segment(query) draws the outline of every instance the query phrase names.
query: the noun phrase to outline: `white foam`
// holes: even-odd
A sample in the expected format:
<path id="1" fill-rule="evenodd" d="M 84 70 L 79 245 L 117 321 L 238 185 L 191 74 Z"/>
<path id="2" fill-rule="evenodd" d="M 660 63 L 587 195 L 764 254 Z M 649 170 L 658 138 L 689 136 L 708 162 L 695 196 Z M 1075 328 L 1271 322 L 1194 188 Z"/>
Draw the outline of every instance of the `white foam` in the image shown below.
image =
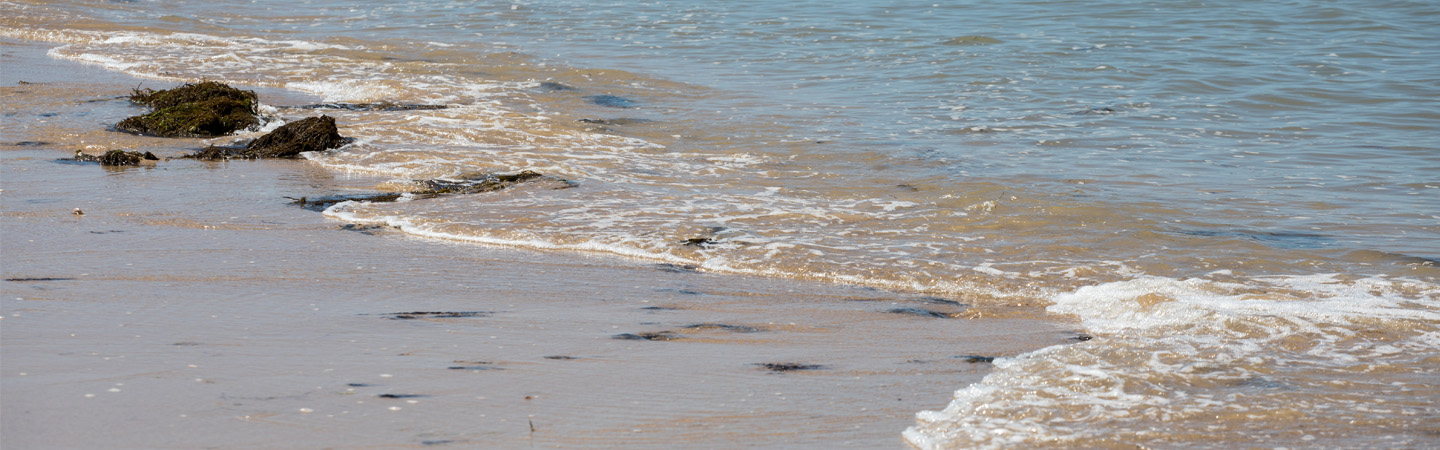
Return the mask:
<path id="1" fill-rule="evenodd" d="M 1354 376 L 1352 366 L 1359 364 L 1403 372 L 1418 369 L 1413 355 L 1431 354 L 1440 349 L 1440 287 L 1419 281 L 1377 277 L 1356 280 L 1336 275 L 1289 276 L 1236 279 L 1227 270 L 1219 272 L 1227 281 L 1146 277 L 1085 287 L 1055 297 L 1051 312 L 1077 315 L 1097 337 L 1094 341 L 1049 347 L 1012 358 L 995 360 L 995 370 L 979 383 L 959 390 L 945 410 L 918 412 L 915 425 L 902 433 L 906 440 L 920 449 L 1017 448 L 1043 444 L 1085 446 L 1090 440 L 1141 434 L 1155 423 L 1179 423 L 1255 410 L 1258 418 L 1275 409 L 1292 408 L 1317 414 L 1348 408 L 1354 393 L 1313 381 Z M 1266 390 L 1245 387 L 1249 381 L 1285 387 Z M 1196 427 L 1235 426 L 1224 422 L 1206 422 Z M 1304 397 L 1306 405 L 1293 405 L 1292 395 Z M 1387 333 L 1378 338 L 1367 337 L 1377 329 Z"/>

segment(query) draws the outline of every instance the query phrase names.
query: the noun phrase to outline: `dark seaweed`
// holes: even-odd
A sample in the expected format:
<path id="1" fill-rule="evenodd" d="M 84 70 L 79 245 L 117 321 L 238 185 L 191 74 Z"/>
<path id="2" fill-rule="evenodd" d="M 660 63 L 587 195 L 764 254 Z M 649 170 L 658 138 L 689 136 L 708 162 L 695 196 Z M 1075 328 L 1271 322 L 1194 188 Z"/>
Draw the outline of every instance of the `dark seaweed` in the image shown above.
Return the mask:
<path id="1" fill-rule="evenodd" d="M 3 281 L 18 282 L 27 282 L 50 281 L 67 281 L 74 280 L 77 278 L 57 277 L 34 277 L 30 278 L 7 278 Z"/>
<path id="2" fill-rule="evenodd" d="M 750 333 L 762 331 L 762 329 L 756 327 L 748 326 L 713 323 L 700 323 L 685 326 L 682 328 L 689 329 L 694 329 L 698 330 L 703 329 L 716 329 L 730 331 L 740 333 Z"/>
<path id="3" fill-rule="evenodd" d="M 943 305 L 954 306 L 967 306 L 959 302 L 943 298 L 937 297 L 922 297 L 917 299 L 917 301 L 926 303 Z"/>
<path id="4" fill-rule="evenodd" d="M 795 371 L 823 370 L 828 368 L 826 366 L 814 364 L 788 363 L 759 363 L 754 365 L 756 365 L 764 368 L 774 373 L 781 373 Z"/>
<path id="5" fill-rule="evenodd" d="M 389 102 L 363 103 L 345 103 L 336 102 L 332 103 L 324 103 L 296 106 L 292 108 L 301 109 L 331 109 L 353 111 L 383 111 L 387 112 L 398 111 L 433 110 L 447 109 L 449 105 L 417 104 L 404 104 Z"/>
<path id="6" fill-rule="evenodd" d="M 295 204 L 307 209 L 315 211 L 322 211 L 335 204 L 347 201 L 384 202 L 394 202 L 405 194 L 399 193 L 373 193 L 371 194 L 346 194 L 327 196 L 312 198 L 303 197 L 299 198 L 285 197 L 293 200 L 290 204 Z"/>
<path id="7" fill-rule="evenodd" d="M 954 358 L 962 359 L 969 363 L 992 363 L 995 359 L 995 357 L 984 356 L 976 355 L 961 355 Z"/>
<path id="8" fill-rule="evenodd" d="M 886 311 L 887 313 L 909 315 L 932 318 L 952 318 L 956 317 L 952 313 L 948 313 L 920 308 L 915 308 L 904 307 L 900 308 L 894 308 Z"/>
<path id="9" fill-rule="evenodd" d="M 515 174 L 484 174 L 471 179 L 457 180 L 426 180 L 415 182 L 421 189 L 408 194 L 417 199 L 424 199 L 447 195 L 471 194 L 496 191 L 522 183 L 542 178 L 550 178 L 535 172 L 526 170 Z M 394 202 L 407 194 L 403 193 L 372 193 L 370 194 L 345 194 L 312 198 L 306 197 L 295 198 L 290 196 L 291 203 L 313 211 L 322 211 L 335 204 L 347 201 L 380 202 Z M 559 189 L 575 187 L 576 184 L 567 180 L 558 180 L 564 184 Z"/>
<path id="10" fill-rule="evenodd" d="M 425 395 L 415 394 L 390 394 L 380 394 L 376 396 L 380 398 L 395 399 L 418 398 L 426 397 Z"/>
<path id="11" fill-rule="evenodd" d="M 483 371 L 494 370 L 504 370 L 503 368 L 494 366 L 487 362 L 471 362 L 472 365 L 464 366 L 450 366 L 446 369 L 455 370 Z M 456 361 L 456 363 L 467 363 L 462 361 Z"/>
<path id="12" fill-rule="evenodd" d="M 389 227 L 377 225 L 347 224 L 340 227 L 342 230 L 353 231 L 368 235 L 376 235 L 390 228 Z"/>
<path id="13" fill-rule="evenodd" d="M 706 248 L 718 244 L 719 242 L 713 238 L 705 237 L 700 237 L 696 238 L 688 238 L 680 244 L 687 246 L 692 246 Z"/>
<path id="14" fill-rule="evenodd" d="M 699 273 L 699 267 L 694 265 L 679 265 L 668 263 L 655 264 L 655 268 L 663 271 L 677 273 Z"/>
<path id="15" fill-rule="evenodd" d="M 623 97 L 609 95 L 594 95 L 583 97 L 597 105 L 606 107 L 627 109 L 635 107 L 638 103 L 634 101 Z"/>
<path id="16" fill-rule="evenodd" d="M 149 89 L 135 90 L 130 97 L 130 101 L 154 108 L 151 113 L 125 119 L 113 127 L 117 130 L 136 134 L 153 135 L 163 137 L 211 137 L 227 135 L 237 130 L 259 126 L 259 120 L 256 115 L 257 96 L 254 92 L 240 90 L 220 83 L 207 81 L 193 84 L 188 83 L 173 89 L 157 91 Z"/>
<path id="17" fill-rule="evenodd" d="M 619 334 L 612 336 L 613 339 L 630 340 L 664 341 L 674 340 L 682 337 L 670 331 L 662 331 L 660 332 L 644 332 L 636 334 L 628 333 Z"/>
<path id="18" fill-rule="evenodd" d="M 399 319 L 403 320 L 429 318 L 461 318 L 488 317 L 493 312 L 483 311 L 455 311 L 433 312 L 407 312 L 382 314 L 392 319 Z"/>
<path id="19" fill-rule="evenodd" d="M 654 121 L 649 119 L 631 118 L 599 119 L 583 118 L 577 120 L 578 122 L 601 125 L 614 125 L 621 126 L 625 125 L 649 123 Z"/>

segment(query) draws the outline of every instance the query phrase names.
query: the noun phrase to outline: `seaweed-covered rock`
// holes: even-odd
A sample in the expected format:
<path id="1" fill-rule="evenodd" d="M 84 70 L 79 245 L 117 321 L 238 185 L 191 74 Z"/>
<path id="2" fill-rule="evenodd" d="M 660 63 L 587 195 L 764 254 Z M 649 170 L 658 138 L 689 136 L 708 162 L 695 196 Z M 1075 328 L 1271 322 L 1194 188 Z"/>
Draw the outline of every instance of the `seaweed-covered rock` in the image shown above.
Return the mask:
<path id="1" fill-rule="evenodd" d="M 309 118 L 287 124 L 249 143 L 246 148 L 251 158 L 297 158 L 300 153 L 308 151 L 321 151 L 342 146 L 346 141 L 339 133 L 334 119 L 326 115 Z"/>
<path id="2" fill-rule="evenodd" d="M 118 150 L 111 150 L 99 156 L 90 155 L 77 151 L 74 160 L 84 162 L 96 162 L 105 166 L 138 166 L 144 161 L 157 161 L 160 159 L 150 152 L 141 152 Z"/>
<path id="3" fill-rule="evenodd" d="M 245 149 L 241 148 L 223 147 L 211 145 L 195 153 L 183 156 L 183 158 L 195 159 L 211 161 L 226 160 L 234 158 L 245 159 L 253 159 L 253 157 L 249 156 Z"/>
<path id="4" fill-rule="evenodd" d="M 203 160 L 249 159 L 268 158 L 297 158 L 300 153 L 308 151 L 321 151 L 342 146 L 346 139 L 338 134 L 338 129 L 333 118 L 323 115 L 287 124 L 249 143 L 245 148 L 210 146 L 184 157 Z"/>
<path id="5" fill-rule="evenodd" d="M 153 111 L 147 115 L 130 117 L 115 125 L 115 129 L 126 132 L 164 137 L 210 137 L 227 135 L 237 130 L 259 126 L 259 120 L 256 115 L 257 96 L 254 92 L 241 90 L 216 82 L 191 83 L 170 90 L 154 91 L 149 89 L 135 90 L 130 98 L 132 102 L 153 107 Z"/>
<path id="6" fill-rule="evenodd" d="M 446 180 L 424 180 L 417 183 L 425 189 L 416 193 L 419 195 L 427 195 L 431 196 L 443 194 L 469 194 L 496 191 L 524 182 L 543 177 L 542 174 L 529 170 L 525 170 L 513 175 L 501 174 L 482 174 L 477 177 L 469 177 L 458 181 Z"/>

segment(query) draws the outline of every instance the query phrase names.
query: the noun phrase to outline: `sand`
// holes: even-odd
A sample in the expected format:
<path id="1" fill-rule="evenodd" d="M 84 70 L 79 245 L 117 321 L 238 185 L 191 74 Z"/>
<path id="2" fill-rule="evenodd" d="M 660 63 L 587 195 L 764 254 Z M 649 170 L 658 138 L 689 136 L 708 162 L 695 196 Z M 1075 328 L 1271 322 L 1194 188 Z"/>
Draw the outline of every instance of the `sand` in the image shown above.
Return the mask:
<path id="1" fill-rule="evenodd" d="M 47 59 L 40 44 L 3 41 L 0 140 L 0 296 L 0 447 L 6 448 L 704 448 L 906 448 L 899 436 L 917 411 L 944 408 L 952 392 L 984 377 L 990 364 L 966 361 L 964 355 L 1008 356 L 1067 341 L 1076 325 L 1049 318 L 938 319 L 886 312 L 901 307 L 948 308 L 909 294 L 787 280 L 712 274 L 603 255 L 499 248 L 413 237 L 391 229 L 354 226 L 287 203 L 290 197 L 371 191 L 379 177 L 331 172 L 304 161 L 163 161 L 149 166 L 118 168 L 56 162 L 78 150 L 143 149 L 170 158 L 197 149 L 208 140 L 143 138 L 105 131 L 107 125 L 143 111 L 120 98 L 138 83 L 166 88 L 175 82 L 138 80 L 77 63 Z M 304 102 L 305 95 L 260 89 L 262 101 L 275 104 Z M 615 335 L 671 331 L 674 340 L 616 340 Z M 814 370 L 776 372 L 763 364 L 817 364 Z"/>

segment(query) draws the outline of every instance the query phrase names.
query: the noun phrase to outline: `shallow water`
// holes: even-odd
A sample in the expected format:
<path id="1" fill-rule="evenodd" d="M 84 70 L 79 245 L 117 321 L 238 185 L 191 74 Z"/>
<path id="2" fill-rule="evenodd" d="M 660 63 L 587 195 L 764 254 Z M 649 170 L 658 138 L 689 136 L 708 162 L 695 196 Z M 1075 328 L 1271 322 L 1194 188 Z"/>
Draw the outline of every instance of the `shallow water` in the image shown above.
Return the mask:
<path id="1" fill-rule="evenodd" d="M 616 3 L 539 1 L 462 4 L 421 1 L 368 8 L 319 1 L 300 11 L 266 3 L 190 4 L 175 2 L 7 4 L 0 34 L 63 44 L 50 54 L 154 79 L 154 88 L 201 78 L 286 89 L 333 101 L 448 105 L 447 109 L 396 111 L 309 109 L 265 98 L 276 121 L 323 113 L 335 116 L 354 144 L 309 159 L 326 168 L 392 177 L 373 190 L 406 190 L 412 180 L 532 170 L 571 181 L 574 189 L 535 184 L 493 193 L 381 204 L 345 203 L 325 211 L 334 218 L 391 225 L 416 235 L 498 245 L 608 253 L 723 272 L 830 281 L 947 297 L 973 304 L 977 314 L 1076 314 L 1098 339 L 1002 362 L 986 382 L 961 390 L 949 409 L 924 413 L 905 437 L 920 447 L 1140 444 L 1199 448 L 1234 444 L 1417 447 L 1436 440 L 1433 365 L 1440 291 L 1440 151 L 1435 144 L 1440 122 L 1438 7 L 1422 2 L 1365 2 L 1340 5 L 1221 3 L 1031 2 L 991 5 L 914 2 L 696 2 Z M 1331 434 L 1280 433 L 1299 420 L 1324 420 Z M 1326 385 L 1335 377 L 1363 377 L 1353 385 Z M 1290 412 L 1259 415 L 1291 402 Z"/>

